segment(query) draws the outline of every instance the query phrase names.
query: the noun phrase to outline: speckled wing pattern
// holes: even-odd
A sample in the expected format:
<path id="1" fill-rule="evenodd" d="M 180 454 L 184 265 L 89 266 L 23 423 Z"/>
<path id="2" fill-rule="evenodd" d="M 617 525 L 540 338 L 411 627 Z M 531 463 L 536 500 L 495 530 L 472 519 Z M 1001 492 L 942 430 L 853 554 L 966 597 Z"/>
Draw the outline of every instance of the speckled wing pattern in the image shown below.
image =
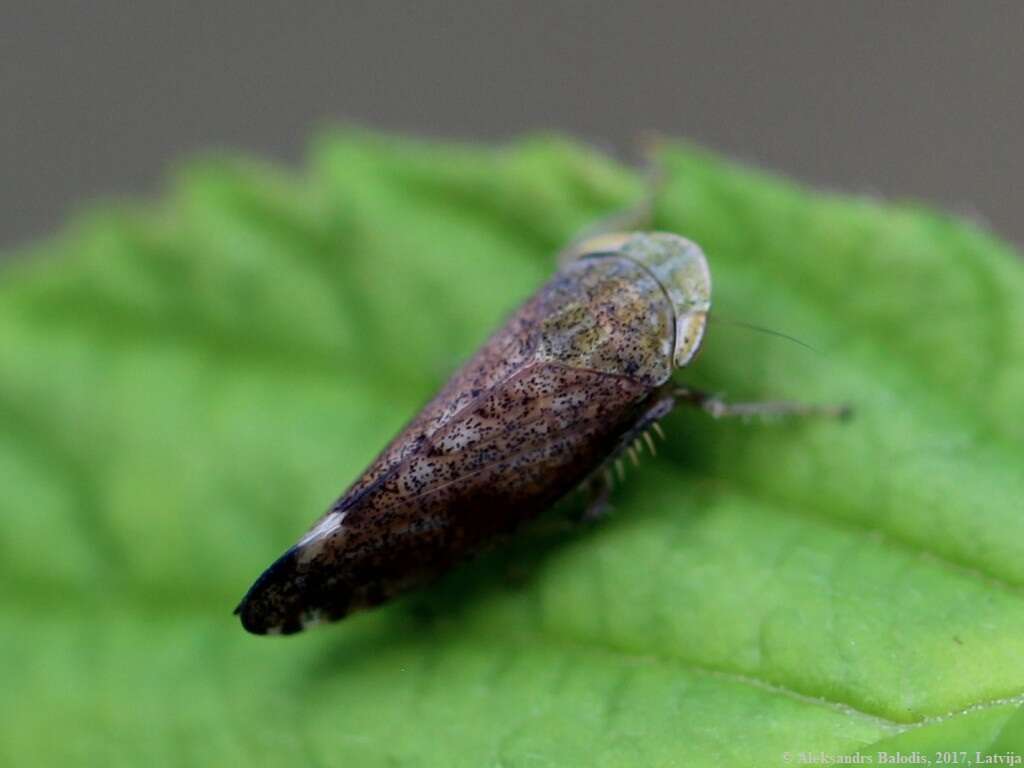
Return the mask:
<path id="1" fill-rule="evenodd" d="M 243 623 L 250 631 L 287 633 L 376 604 L 439 573 L 539 513 L 590 475 L 615 449 L 643 412 L 651 395 L 670 375 L 674 313 L 657 281 L 637 263 L 612 255 L 580 260 L 560 271 L 483 346 L 390 444 L 306 536 L 263 575 L 240 605 Z"/>

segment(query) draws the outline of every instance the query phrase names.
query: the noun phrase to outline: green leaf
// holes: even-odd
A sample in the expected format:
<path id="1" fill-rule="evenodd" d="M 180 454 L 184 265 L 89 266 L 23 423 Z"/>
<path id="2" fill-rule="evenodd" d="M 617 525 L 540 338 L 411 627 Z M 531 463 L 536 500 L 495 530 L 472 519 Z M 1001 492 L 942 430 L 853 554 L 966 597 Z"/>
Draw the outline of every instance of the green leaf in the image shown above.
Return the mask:
<path id="1" fill-rule="evenodd" d="M 615 491 L 613 516 L 596 525 L 554 534 L 541 526 L 418 594 L 332 627 L 284 640 L 247 636 L 229 613 L 254 576 L 298 536 L 507 313 L 551 274 L 556 250 L 589 223 L 638 199 L 639 176 L 564 139 L 535 139 L 500 149 L 413 143 L 347 132 L 319 142 L 301 179 L 244 160 L 212 159 L 187 168 L 164 203 L 96 212 L 62 235 L 9 259 L 0 275 L 0 666 L 0 765 L 629 766 L 768 766 L 810 757 L 957 749 L 1024 754 L 1024 269 L 1013 251 L 970 226 L 919 208 L 819 195 L 680 145 L 665 148 L 656 225 L 700 241 L 711 259 L 716 314 L 699 361 L 679 379 L 738 399 L 773 398 L 854 404 L 855 419 L 742 425 L 680 410 L 666 421 L 668 441 Z M 818 352 L 729 322 L 755 323 L 799 338 Z"/>

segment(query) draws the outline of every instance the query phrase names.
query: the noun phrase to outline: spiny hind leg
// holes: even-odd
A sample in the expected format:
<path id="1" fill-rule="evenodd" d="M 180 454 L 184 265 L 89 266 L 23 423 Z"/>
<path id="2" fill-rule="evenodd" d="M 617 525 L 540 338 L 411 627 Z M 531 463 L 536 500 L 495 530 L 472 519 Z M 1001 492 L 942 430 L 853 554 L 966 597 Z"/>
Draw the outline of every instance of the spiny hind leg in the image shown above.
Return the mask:
<path id="1" fill-rule="evenodd" d="M 639 466 L 639 457 L 645 447 L 652 455 L 656 455 L 656 445 L 651 435 L 652 431 L 663 437 L 658 421 L 668 414 L 676 404 L 673 392 L 667 390 L 660 393 L 632 428 L 624 434 L 615 450 L 583 484 L 583 489 L 587 497 L 585 509 L 578 518 L 580 522 L 592 522 L 602 518 L 611 510 L 609 498 L 616 481 L 623 482 L 625 478 L 625 459 L 628 458 L 634 466 Z"/>
<path id="2" fill-rule="evenodd" d="M 851 415 L 850 405 L 822 405 L 783 401 L 729 402 L 720 396 L 691 388 L 678 386 L 671 382 L 660 389 L 653 402 L 634 426 L 624 435 L 615 451 L 584 483 L 583 488 L 587 496 L 586 507 L 578 519 L 582 522 L 592 522 L 605 516 L 612 509 L 608 499 L 616 481 L 622 482 L 625 478 L 625 456 L 636 466 L 644 447 L 656 456 L 656 448 L 651 432 L 664 439 L 664 435 L 658 422 L 672 411 L 677 403 L 686 403 L 700 408 L 715 418 L 729 417 L 774 419 L 798 417 L 820 417 L 846 419 Z"/>

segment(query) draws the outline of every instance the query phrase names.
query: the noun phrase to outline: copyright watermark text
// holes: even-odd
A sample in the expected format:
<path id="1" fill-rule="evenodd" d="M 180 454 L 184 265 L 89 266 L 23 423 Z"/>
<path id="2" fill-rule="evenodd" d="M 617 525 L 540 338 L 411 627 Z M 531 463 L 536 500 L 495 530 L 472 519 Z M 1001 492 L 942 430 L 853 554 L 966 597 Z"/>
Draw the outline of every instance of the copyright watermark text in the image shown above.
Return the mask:
<path id="1" fill-rule="evenodd" d="M 1024 755 L 1016 752 L 990 753 L 959 751 L 922 752 L 918 751 L 891 751 L 856 752 L 845 754 L 834 754 L 821 751 L 801 751 L 796 750 L 783 752 L 782 759 L 784 765 L 877 765 L 900 766 L 1019 766 L 1024 765 Z"/>

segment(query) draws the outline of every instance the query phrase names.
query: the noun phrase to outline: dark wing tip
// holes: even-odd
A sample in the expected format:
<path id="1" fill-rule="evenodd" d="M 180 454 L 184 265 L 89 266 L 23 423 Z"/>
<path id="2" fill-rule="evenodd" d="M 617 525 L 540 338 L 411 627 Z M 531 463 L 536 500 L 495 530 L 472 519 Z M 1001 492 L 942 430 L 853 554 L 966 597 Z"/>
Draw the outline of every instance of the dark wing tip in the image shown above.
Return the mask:
<path id="1" fill-rule="evenodd" d="M 268 634 L 271 630 L 266 619 L 266 611 L 260 608 L 261 597 L 265 598 L 263 591 L 256 588 L 260 586 L 260 579 L 246 594 L 234 610 L 233 615 L 238 616 L 243 628 L 251 634 L 262 635 Z"/>
<path id="2" fill-rule="evenodd" d="M 239 616 L 243 628 L 249 633 L 257 635 L 278 634 L 290 634 L 301 629 L 301 625 L 286 616 L 290 608 L 282 598 L 282 585 L 287 584 L 294 574 L 296 548 L 292 547 L 259 576 L 233 611 L 233 615 Z"/>
<path id="3" fill-rule="evenodd" d="M 236 610 L 234 614 L 239 616 L 243 628 L 251 634 L 258 635 L 264 635 L 268 634 L 268 627 L 262 622 L 257 619 L 253 611 Z"/>

